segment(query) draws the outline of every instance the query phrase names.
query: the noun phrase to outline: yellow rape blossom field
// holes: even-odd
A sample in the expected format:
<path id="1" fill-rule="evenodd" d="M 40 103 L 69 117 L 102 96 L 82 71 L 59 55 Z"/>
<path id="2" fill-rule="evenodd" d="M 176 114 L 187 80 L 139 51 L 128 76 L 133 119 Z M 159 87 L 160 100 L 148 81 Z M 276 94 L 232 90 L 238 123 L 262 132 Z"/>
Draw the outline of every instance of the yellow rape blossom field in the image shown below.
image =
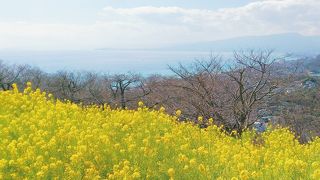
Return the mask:
<path id="1" fill-rule="evenodd" d="M 32 91 L 30 82 L 24 92 L 19 92 L 15 85 L 13 91 L 0 91 L 0 179 L 233 179 L 320 179 L 320 140 L 316 139 L 308 144 L 300 145 L 288 129 L 275 129 L 261 135 L 260 140 L 264 143 L 253 143 L 257 137 L 254 132 L 246 131 L 241 139 L 228 136 L 218 127 L 214 125 L 210 126 L 206 129 L 201 129 L 191 123 L 184 123 L 176 122 L 182 111 L 177 111 L 177 116 L 170 116 L 165 113 L 163 108 L 159 111 L 145 108 L 140 101 L 138 110 L 113 110 L 106 106 L 104 110 L 96 106 L 84 107 L 67 102 L 55 101 L 52 96 L 38 90 Z"/>

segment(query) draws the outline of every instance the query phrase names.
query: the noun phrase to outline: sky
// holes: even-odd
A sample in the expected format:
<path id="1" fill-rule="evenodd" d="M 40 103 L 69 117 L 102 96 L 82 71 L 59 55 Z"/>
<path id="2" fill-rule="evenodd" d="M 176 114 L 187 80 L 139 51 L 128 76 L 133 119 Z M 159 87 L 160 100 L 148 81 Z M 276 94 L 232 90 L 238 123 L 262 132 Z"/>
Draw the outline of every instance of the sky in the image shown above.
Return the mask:
<path id="1" fill-rule="evenodd" d="M 320 0 L 190 0 L 0 0 L 0 50 L 82 50 L 108 48 L 143 49 L 163 47 L 178 44 L 225 39 L 244 36 L 254 36 L 284 33 L 297 33 L 308 36 L 320 35 Z"/>

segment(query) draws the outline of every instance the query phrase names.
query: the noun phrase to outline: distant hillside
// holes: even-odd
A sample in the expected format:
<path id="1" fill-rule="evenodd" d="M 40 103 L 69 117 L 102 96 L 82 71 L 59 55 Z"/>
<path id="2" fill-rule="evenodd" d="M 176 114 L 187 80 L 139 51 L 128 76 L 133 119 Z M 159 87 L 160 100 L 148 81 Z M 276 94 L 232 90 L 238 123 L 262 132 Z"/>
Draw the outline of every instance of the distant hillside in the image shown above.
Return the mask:
<path id="1" fill-rule="evenodd" d="M 263 36 L 254 36 L 242 37 L 224 40 L 215 41 L 207 42 L 202 42 L 189 44 L 185 44 L 174 46 L 167 49 L 169 50 L 176 50 L 199 51 L 226 51 L 255 49 L 272 49 L 278 52 L 299 54 L 301 55 L 320 54 L 320 36 L 305 36 L 298 34 L 292 33 L 287 34 L 282 34 Z"/>
<path id="2" fill-rule="evenodd" d="M 320 55 L 317 56 L 317 57 L 305 60 L 305 64 L 304 62 L 306 68 L 310 71 L 316 73 L 320 73 Z"/>

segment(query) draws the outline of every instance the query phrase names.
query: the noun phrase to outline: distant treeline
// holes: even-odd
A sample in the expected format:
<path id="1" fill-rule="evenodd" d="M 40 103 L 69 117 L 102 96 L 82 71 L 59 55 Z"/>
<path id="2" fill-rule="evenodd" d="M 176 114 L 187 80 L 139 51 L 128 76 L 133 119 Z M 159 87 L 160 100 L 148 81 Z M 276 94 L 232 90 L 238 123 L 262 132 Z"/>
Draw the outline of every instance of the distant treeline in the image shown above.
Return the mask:
<path id="1" fill-rule="evenodd" d="M 133 73 L 120 74 L 112 75 L 89 72 L 81 72 L 61 71 L 49 74 L 38 68 L 25 65 L 8 65 L 0 62 L 0 88 L 4 91 L 12 89 L 12 83 L 17 83 L 19 88 L 23 89 L 26 83 L 31 81 L 34 89 L 38 88 L 54 95 L 54 97 L 63 101 L 68 100 L 74 103 L 85 105 L 95 104 L 102 106 L 107 104 L 114 108 L 132 109 L 137 108 L 137 101 L 143 101 L 147 107 L 152 108 L 164 107 L 168 113 L 173 113 L 178 109 L 182 111 L 181 119 L 186 121 L 191 120 L 197 123 L 202 127 L 206 127 L 208 119 L 213 118 L 216 123 L 224 126 L 227 131 L 237 131 L 240 135 L 243 130 L 252 126 L 259 116 L 259 110 L 267 108 L 272 101 L 273 97 L 283 94 L 281 90 L 291 83 L 302 79 L 308 76 L 308 72 L 310 65 L 303 60 L 287 61 L 285 57 L 275 57 L 271 51 L 239 51 L 234 53 L 233 57 L 227 65 L 222 63 L 220 56 L 213 55 L 204 60 L 195 60 L 193 64 L 186 65 L 172 66 L 167 67 L 176 75 L 171 76 L 153 75 L 146 77 Z M 309 63 L 317 63 L 311 68 L 319 67 L 319 62 L 320 55 L 315 59 L 309 59 Z M 199 116 L 203 117 L 204 121 L 196 122 Z M 292 126 L 289 122 L 285 124 Z"/>

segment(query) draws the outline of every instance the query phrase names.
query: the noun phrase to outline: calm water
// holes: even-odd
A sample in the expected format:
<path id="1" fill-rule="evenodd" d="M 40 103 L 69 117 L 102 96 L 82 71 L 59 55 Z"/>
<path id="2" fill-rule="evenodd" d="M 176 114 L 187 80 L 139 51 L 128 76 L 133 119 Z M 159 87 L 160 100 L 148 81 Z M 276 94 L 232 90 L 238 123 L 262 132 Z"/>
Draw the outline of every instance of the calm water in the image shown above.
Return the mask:
<path id="1" fill-rule="evenodd" d="M 183 63 L 188 64 L 195 60 L 195 59 L 208 58 L 211 52 L 193 52 L 171 51 L 139 51 L 135 50 L 129 51 L 101 50 L 95 50 L 93 51 L 46 51 L 48 52 L 40 51 L 0 51 L 0 59 L 7 63 L 14 64 L 27 64 L 38 67 L 47 72 L 55 72 L 59 70 L 79 70 L 100 72 L 107 73 L 122 73 L 130 71 L 145 74 L 169 74 L 168 65 L 176 65 L 179 63 Z"/>

